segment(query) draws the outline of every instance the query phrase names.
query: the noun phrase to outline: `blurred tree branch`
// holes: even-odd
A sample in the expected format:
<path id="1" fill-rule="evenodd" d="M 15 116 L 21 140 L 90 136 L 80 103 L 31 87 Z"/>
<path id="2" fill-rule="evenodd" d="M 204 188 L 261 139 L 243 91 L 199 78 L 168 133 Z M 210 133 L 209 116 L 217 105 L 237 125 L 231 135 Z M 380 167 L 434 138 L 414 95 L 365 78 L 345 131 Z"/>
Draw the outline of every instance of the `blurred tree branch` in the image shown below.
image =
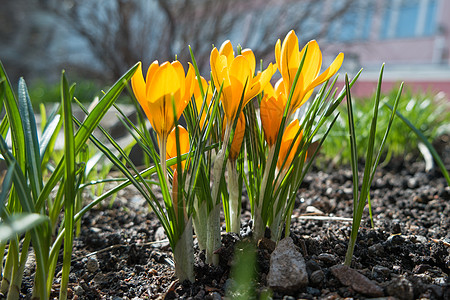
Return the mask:
<path id="1" fill-rule="evenodd" d="M 242 46 L 252 48 L 258 58 L 262 58 L 266 61 L 274 61 L 273 52 L 275 42 L 278 38 L 282 39 L 289 30 L 295 29 L 302 44 L 313 38 L 320 38 L 326 35 L 331 23 L 342 16 L 356 0 L 341 0 L 337 6 L 334 1 L 320 0 L 256 0 L 252 1 L 232 0 L 223 1 L 209 0 L 100 0 L 96 1 L 82 0 L 39 0 L 42 5 L 63 20 L 70 29 L 87 41 L 91 51 L 104 68 L 102 75 L 105 79 L 117 78 L 132 65 L 141 59 L 145 65 L 156 59 L 162 61 L 174 59 L 176 53 L 182 62 L 190 60 L 187 45 L 192 47 L 202 72 L 207 72 L 209 65 L 209 54 L 214 43 L 218 47 L 225 39 L 231 39 L 233 43 L 239 42 Z"/>

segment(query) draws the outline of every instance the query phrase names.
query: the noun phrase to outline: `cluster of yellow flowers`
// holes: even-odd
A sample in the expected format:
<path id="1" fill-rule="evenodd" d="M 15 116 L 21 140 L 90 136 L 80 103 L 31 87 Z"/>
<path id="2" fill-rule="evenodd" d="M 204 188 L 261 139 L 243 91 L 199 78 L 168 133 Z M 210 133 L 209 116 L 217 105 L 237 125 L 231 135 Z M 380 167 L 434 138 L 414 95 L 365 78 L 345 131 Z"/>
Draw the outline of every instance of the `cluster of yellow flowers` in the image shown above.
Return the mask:
<path id="1" fill-rule="evenodd" d="M 218 50 L 215 46 L 211 52 L 210 58 L 212 81 L 217 90 L 222 87 L 220 98 L 225 117 L 224 121 L 225 135 L 231 128 L 238 112 L 239 107 L 243 107 L 252 99 L 260 93 L 264 93 L 260 106 L 260 118 L 266 141 L 269 148 L 274 146 L 276 140 L 288 97 L 292 93 L 290 105 L 288 109 L 288 118 L 301 106 L 306 102 L 311 95 L 315 87 L 323 83 L 336 73 L 342 64 L 344 55 L 340 53 L 326 70 L 319 75 L 322 64 L 322 54 L 316 41 L 311 41 L 300 51 L 297 37 L 294 31 L 289 31 L 282 44 L 279 39 L 275 46 L 275 54 L 276 64 L 271 64 L 264 70 L 255 74 L 256 60 L 252 49 L 243 49 L 240 54 L 235 57 L 231 41 L 225 41 Z M 186 75 L 181 63 L 177 60 L 171 63 L 167 62 L 160 65 L 155 60 L 148 69 L 145 81 L 140 64 L 132 80 L 132 86 L 134 93 L 160 140 L 160 144 L 166 149 L 166 159 L 176 156 L 174 125 L 175 115 L 178 120 L 193 96 L 199 110 L 203 101 L 193 67 L 189 62 L 189 69 Z M 277 167 L 281 168 L 282 164 L 289 166 L 296 148 L 300 142 L 300 138 L 296 138 L 294 148 L 291 144 L 299 129 L 300 125 L 298 120 L 293 120 L 284 130 Z M 240 150 L 245 128 L 245 120 L 243 114 L 238 119 L 235 137 L 231 146 L 230 158 L 235 160 Z M 189 141 L 187 132 L 181 127 L 181 138 L 180 143 L 183 154 L 189 150 Z M 201 77 L 202 88 L 209 91 L 206 101 L 211 101 L 213 88 Z M 270 82 L 277 69 L 281 72 L 281 77 L 273 87 Z M 302 70 L 294 86 L 295 76 L 304 56 Z M 289 148 L 292 155 L 285 160 Z M 202 127 L 206 116 L 202 116 Z"/>

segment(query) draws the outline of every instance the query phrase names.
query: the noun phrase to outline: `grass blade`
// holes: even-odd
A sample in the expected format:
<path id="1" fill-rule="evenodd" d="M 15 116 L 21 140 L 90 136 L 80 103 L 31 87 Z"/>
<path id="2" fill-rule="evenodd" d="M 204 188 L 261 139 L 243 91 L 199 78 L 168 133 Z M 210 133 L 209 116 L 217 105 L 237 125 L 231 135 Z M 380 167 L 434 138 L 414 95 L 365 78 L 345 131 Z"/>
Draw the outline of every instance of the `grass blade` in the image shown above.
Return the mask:
<path id="1" fill-rule="evenodd" d="M 353 112 L 352 101 L 348 81 L 348 77 L 346 73 L 345 81 L 347 102 L 346 100 L 347 108 L 348 119 L 349 133 L 350 144 L 351 150 L 351 165 L 353 177 L 353 217 L 355 216 L 357 205 L 359 182 L 358 171 L 358 167 L 357 144 L 355 131 L 354 124 Z"/>
<path id="2" fill-rule="evenodd" d="M 63 110 L 63 118 L 64 138 L 65 142 L 64 149 L 65 160 L 64 161 L 64 168 L 65 172 L 64 177 L 64 214 L 65 232 L 63 254 L 63 264 L 61 280 L 60 299 L 67 299 L 67 290 L 71 261 L 73 238 L 73 228 L 74 224 L 73 220 L 74 216 L 75 184 L 75 139 L 73 133 L 72 110 L 71 106 L 72 102 L 73 88 L 69 88 L 68 82 L 64 72 L 63 71 L 61 82 L 61 102 Z"/>

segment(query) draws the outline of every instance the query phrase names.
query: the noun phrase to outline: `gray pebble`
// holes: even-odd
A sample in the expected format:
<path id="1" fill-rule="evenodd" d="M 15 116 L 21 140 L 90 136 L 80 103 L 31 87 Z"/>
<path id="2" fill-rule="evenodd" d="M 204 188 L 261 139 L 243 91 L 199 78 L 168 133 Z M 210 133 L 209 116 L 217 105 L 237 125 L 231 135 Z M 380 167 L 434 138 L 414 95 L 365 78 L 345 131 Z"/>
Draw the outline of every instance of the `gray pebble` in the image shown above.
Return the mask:
<path id="1" fill-rule="evenodd" d="M 86 266 L 85 266 L 88 272 L 94 273 L 95 272 L 99 269 L 99 263 L 96 257 L 94 256 L 90 257 L 89 257 L 86 262 Z"/>
<path id="2" fill-rule="evenodd" d="M 332 254 L 328 253 L 322 253 L 318 255 L 318 259 L 323 262 L 329 264 L 335 264 L 336 262 L 336 256 Z"/>
<path id="3" fill-rule="evenodd" d="M 74 287 L 74 293 L 79 296 L 83 295 L 85 291 L 84 290 L 81 286 L 78 285 Z"/>
<path id="4" fill-rule="evenodd" d="M 321 270 L 317 270 L 313 272 L 312 271 L 310 278 L 312 284 L 316 286 L 321 285 L 325 277 L 325 275 L 323 271 Z"/>

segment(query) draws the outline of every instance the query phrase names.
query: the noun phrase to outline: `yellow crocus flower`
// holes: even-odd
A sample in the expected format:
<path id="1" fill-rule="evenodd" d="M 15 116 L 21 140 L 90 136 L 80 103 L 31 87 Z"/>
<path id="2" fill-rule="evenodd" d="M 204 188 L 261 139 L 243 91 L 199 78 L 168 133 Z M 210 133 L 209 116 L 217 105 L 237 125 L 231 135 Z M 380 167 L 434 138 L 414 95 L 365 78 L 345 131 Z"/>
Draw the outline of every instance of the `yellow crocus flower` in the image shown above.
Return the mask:
<path id="1" fill-rule="evenodd" d="M 174 118 L 172 101 L 174 101 L 176 113 L 176 117 L 178 120 L 186 107 L 193 93 L 193 82 L 195 74 L 193 67 L 189 63 L 189 69 L 186 76 L 182 65 L 178 60 L 171 63 L 165 62 L 160 65 L 155 61 L 149 66 L 146 77 L 144 81 L 141 65 L 141 62 L 131 80 L 133 91 L 138 101 L 142 107 L 152 126 L 162 140 L 165 140 L 174 127 Z"/>
<path id="2" fill-rule="evenodd" d="M 270 83 L 269 83 L 264 90 L 264 96 L 261 101 L 260 108 L 260 114 L 261 122 L 263 129 L 265 139 L 270 149 L 276 142 L 283 115 L 285 107 L 287 101 L 284 93 L 280 93 L 277 85 L 275 90 Z"/>
<path id="3" fill-rule="evenodd" d="M 166 156 L 166 160 L 168 160 L 172 158 L 177 157 L 176 140 L 176 128 L 173 128 L 171 132 L 169 134 L 167 140 Z M 189 152 L 189 134 L 187 130 L 183 127 L 180 125 L 178 125 L 179 133 L 179 137 L 180 153 L 181 155 L 185 154 Z M 186 161 L 184 159 L 181 163 L 182 165 L 182 169 L 184 169 Z M 171 166 L 174 171 L 177 167 L 177 165 L 176 164 Z"/>
<path id="4" fill-rule="evenodd" d="M 275 56 L 278 68 L 282 76 L 280 85 L 284 86 L 284 94 L 288 97 L 303 56 L 307 47 L 307 51 L 302 69 L 297 82 L 290 105 L 289 113 L 293 113 L 297 109 L 306 102 L 311 95 L 314 88 L 327 80 L 337 72 L 341 66 L 344 58 L 344 54 L 340 52 L 332 63 L 323 73 L 319 75 L 322 64 L 322 54 L 317 42 L 314 40 L 311 41 L 299 52 L 298 38 L 292 29 L 286 36 L 282 44 L 280 40 L 277 41 L 275 48 Z"/>
<path id="5" fill-rule="evenodd" d="M 210 61 L 212 72 L 212 78 L 217 90 L 223 85 L 221 98 L 226 117 L 229 123 L 227 128 L 235 118 L 240 104 L 241 99 L 243 99 L 242 108 L 254 97 L 259 94 L 270 80 L 277 68 L 272 64 L 269 64 L 268 68 L 255 76 L 256 61 L 252 50 L 248 49 L 242 50 L 241 54 L 235 57 L 231 43 L 228 39 L 222 45 L 219 50 L 214 47 L 210 56 Z"/>
<path id="6" fill-rule="evenodd" d="M 280 145 L 279 156 L 277 162 L 277 167 L 280 171 L 283 166 L 283 170 L 287 170 L 290 166 L 294 158 L 301 141 L 303 133 L 303 131 L 297 136 L 298 131 L 299 133 L 300 127 L 299 120 L 295 119 L 287 126 L 283 134 L 282 140 Z M 286 158 L 284 166 L 283 163 Z M 294 143 L 292 147 L 290 146 Z M 286 157 L 287 155 L 287 160 Z"/>

